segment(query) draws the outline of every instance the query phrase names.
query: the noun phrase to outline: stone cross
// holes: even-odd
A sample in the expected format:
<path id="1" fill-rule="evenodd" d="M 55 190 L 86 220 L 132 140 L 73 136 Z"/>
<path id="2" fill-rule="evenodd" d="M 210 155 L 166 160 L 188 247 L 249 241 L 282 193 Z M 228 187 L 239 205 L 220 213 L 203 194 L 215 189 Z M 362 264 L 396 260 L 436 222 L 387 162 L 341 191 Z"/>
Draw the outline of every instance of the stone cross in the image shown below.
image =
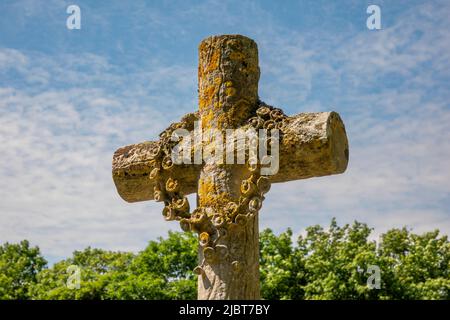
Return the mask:
<path id="1" fill-rule="evenodd" d="M 302 113 L 288 118 L 280 109 L 267 105 L 258 99 L 258 83 L 260 74 L 257 45 L 252 39 L 239 35 L 210 36 L 200 43 L 198 77 L 199 111 L 185 116 L 177 123 L 171 124 L 160 136 L 159 141 L 150 141 L 127 146 L 117 150 L 113 157 L 113 179 L 121 197 L 128 202 L 151 200 L 164 202 L 163 216 L 168 220 L 178 220 L 183 230 L 196 232 L 199 236 L 199 264 L 194 270 L 198 275 L 198 299 L 260 299 L 259 272 L 259 247 L 258 212 L 271 183 L 275 183 L 341 173 L 346 170 L 349 155 L 347 138 L 344 125 L 338 114 L 334 112 Z M 172 139 L 175 129 L 193 130 L 197 120 L 203 130 L 219 130 L 224 133 L 226 129 L 279 129 L 279 170 L 275 175 L 261 175 L 262 163 L 256 164 L 248 160 L 240 164 L 220 163 L 213 156 L 200 162 L 175 164 L 171 156 L 175 143 Z M 211 139 L 199 138 L 194 134 L 184 137 L 207 150 L 213 143 Z M 186 195 L 197 192 L 197 208 L 191 211 Z M 193 156 L 198 155 L 199 150 L 194 147 Z M 270 145 L 270 136 L 265 140 Z"/>

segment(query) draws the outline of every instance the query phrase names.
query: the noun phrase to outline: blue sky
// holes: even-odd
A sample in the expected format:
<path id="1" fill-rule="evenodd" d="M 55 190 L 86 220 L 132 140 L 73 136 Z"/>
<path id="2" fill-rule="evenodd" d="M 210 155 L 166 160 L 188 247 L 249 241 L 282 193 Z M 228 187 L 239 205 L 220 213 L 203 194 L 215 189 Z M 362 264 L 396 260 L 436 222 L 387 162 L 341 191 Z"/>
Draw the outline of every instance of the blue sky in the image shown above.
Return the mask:
<path id="1" fill-rule="evenodd" d="M 27 239 L 39 246 L 51 261 L 68 256 L 74 250 L 90 246 L 116 250 L 142 250 L 149 240 L 178 229 L 178 224 L 165 222 L 160 215 L 161 205 L 153 202 L 126 204 L 117 194 L 111 178 L 111 155 L 120 146 L 152 139 L 169 124 L 197 107 L 197 45 L 209 35 L 237 33 L 251 37 L 258 43 L 261 69 L 260 96 L 267 103 L 282 107 L 287 114 L 333 110 L 340 113 L 346 125 L 350 146 L 350 162 L 346 174 L 273 185 L 261 212 L 261 228 L 270 227 L 279 233 L 290 226 L 298 236 L 311 224 L 327 225 L 334 215 L 341 224 L 359 220 L 375 228 L 374 237 L 391 228 L 407 226 L 417 233 L 439 228 L 443 233 L 450 234 L 450 90 L 450 3 L 446 1 L 95 1 L 4 1 L 0 3 L 0 142 L 2 148 L 0 168 L 0 242 Z M 368 30 L 366 9 L 371 3 L 381 7 L 382 30 Z M 68 30 L 66 7 L 76 3 L 81 9 L 81 30 Z"/>

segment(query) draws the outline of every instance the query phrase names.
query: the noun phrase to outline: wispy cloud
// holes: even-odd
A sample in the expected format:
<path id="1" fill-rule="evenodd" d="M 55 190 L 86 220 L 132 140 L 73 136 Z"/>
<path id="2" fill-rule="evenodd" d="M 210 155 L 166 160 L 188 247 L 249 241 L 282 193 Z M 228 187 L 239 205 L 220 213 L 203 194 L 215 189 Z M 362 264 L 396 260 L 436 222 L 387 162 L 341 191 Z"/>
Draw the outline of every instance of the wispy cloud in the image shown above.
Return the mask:
<path id="1" fill-rule="evenodd" d="M 124 203 L 116 193 L 111 177 L 111 157 L 116 148 L 123 145 L 156 138 L 158 132 L 187 112 L 196 109 L 196 48 L 199 40 L 212 33 L 243 33 L 255 38 L 259 46 L 262 75 L 260 93 L 262 99 L 285 109 L 288 113 L 331 110 L 340 112 L 346 124 L 350 142 L 350 162 L 347 172 L 341 175 L 273 185 L 261 212 L 261 228 L 270 227 L 280 232 L 289 226 L 299 232 L 312 223 L 328 224 L 331 217 L 336 216 L 339 222 L 363 221 L 374 227 L 377 234 L 393 227 L 409 226 L 419 232 L 436 228 L 450 234 L 450 172 L 447 168 L 450 157 L 449 59 L 450 43 L 447 21 L 450 6 L 444 2 L 410 6 L 389 22 L 382 31 L 367 31 L 364 24 L 343 22 L 338 32 L 331 32 L 320 23 L 314 29 L 305 13 L 304 18 L 309 23 L 298 30 L 288 26 L 261 2 L 244 2 L 239 8 L 228 2 L 210 1 L 200 4 L 180 4 L 178 8 L 151 7 L 143 2 L 137 2 L 128 10 L 116 1 L 109 7 L 85 6 L 84 15 L 101 30 L 115 28 L 116 36 L 95 52 L 88 40 L 105 40 L 89 29 L 71 53 L 66 47 L 58 53 L 4 45 L 0 38 L 0 144 L 3 148 L 0 169 L 0 241 L 17 241 L 26 238 L 41 246 L 44 253 L 53 256 L 66 256 L 72 251 L 89 245 L 112 249 L 141 250 L 147 241 L 179 226 L 175 223 L 167 223 L 160 216 L 160 205 L 152 202 L 133 204 Z M 38 19 L 43 14 L 39 8 L 29 7 L 26 14 Z M 331 17 L 337 7 L 330 5 L 323 11 Z M 47 14 L 56 19 L 58 11 L 52 5 Z M 124 20 L 118 24 L 122 31 L 110 20 L 119 16 Z"/>
<path id="2" fill-rule="evenodd" d="M 0 188 L 2 195 L 0 233 L 1 241 L 17 241 L 26 238 L 38 243 L 47 254 L 63 256 L 78 248 L 90 245 L 115 249 L 132 250 L 143 246 L 147 240 L 161 234 L 161 230 L 168 230 L 170 226 L 160 219 L 157 204 L 141 204 L 130 206 L 124 203 L 117 194 L 111 178 L 111 161 L 113 151 L 119 146 L 155 137 L 172 119 L 175 110 L 169 113 L 162 108 L 172 104 L 175 108 L 183 104 L 175 97 L 153 97 L 143 90 L 144 85 L 157 88 L 164 83 L 186 83 L 186 70 L 180 66 L 158 66 L 148 71 L 134 74 L 139 83 L 126 86 L 126 79 L 121 79 L 104 59 L 91 54 L 76 58 L 64 56 L 51 58 L 34 54 L 30 57 L 15 50 L 1 49 L 0 61 L 8 61 L 0 67 L 1 72 L 13 72 L 21 86 L 0 88 L 0 143 L 3 148 L 3 160 L 0 169 Z M 48 74 L 48 81 L 36 83 L 30 79 L 30 74 L 38 74 L 29 65 L 31 60 Z M 112 83 L 108 81 L 118 81 L 113 85 L 123 87 L 123 92 L 108 91 L 102 83 Z"/>
<path id="3" fill-rule="evenodd" d="M 321 110 L 332 109 L 339 111 L 343 114 L 350 140 L 350 163 L 347 172 L 342 176 L 314 179 L 275 186 L 261 216 L 267 215 L 268 223 L 263 226 L 273 226 L 280 232 L 291 220 L 295 226 L 319 222 L 324 223 L 333 215 L 345 223 L 356 219 L 367 222 L 376 229 L 377 234 L 390 228 L 407 225 L 419 232 L 436 228 L 450 234 L 449 198 L 450 192 L 450 172 L 447 168 L 450 155 L 450 132 L 448 125 L 450 118 L 448 83 L 448 76 L 450 44 L 446 23 L 449 10 L 448 5 L 437 10 L 435 6 L 427 4 L 407 9 L 392 26 L 378 33 L 362 32 L 340 44 L 320 45 L 313 49 L 312 58 L 300 50 L 286 46 L 277 46 L 277 51 L 285 51 L 284 65 L 297 65 L 299 72 L 306 64 L 307 75 L 312 71 L 310 96 L 303 102 Z M 321 72 L 335 83 L 326 82 L 325 94 L 330 102 L 314 96 L 315 78 L 322 78 Z M 336 48 L 335 52 L 323 54 L 327 46 Z M 289 39 L 302 38 L 306 35 L 292 35 Z M 271 89 L 276 91 L 279 82 L 274 82 Z M 277 218 L 273 218 L 272 212 L 278 212 Z M 343 41 L 340 36 L 335 41 Z"/>

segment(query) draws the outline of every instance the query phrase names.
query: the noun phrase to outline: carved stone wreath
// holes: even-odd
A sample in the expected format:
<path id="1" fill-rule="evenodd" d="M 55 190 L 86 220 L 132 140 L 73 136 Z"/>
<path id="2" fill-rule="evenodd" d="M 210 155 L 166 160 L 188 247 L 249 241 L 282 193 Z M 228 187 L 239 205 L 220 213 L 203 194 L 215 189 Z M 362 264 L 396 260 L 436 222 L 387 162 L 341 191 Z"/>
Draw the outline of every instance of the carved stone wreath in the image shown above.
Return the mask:
<path id="1" fill-rule="evenodd" d="M 182 129 L 193 130 L 192 121 L 183 121 L 172 124 L 160 134 L 160 140 L 152 155 L 154 163 L 154 167 L 148 178 L 154 180 L 154 200 L 165 203 L 162 214 L 166 221 L 178 220 L 183 231 L 188 232 L 194 231 L 198 234 L 199 244 L 203 249 L 204 259 L 201 264 L 195 268 L 194 272 L 200 274 L 204 264 L 213 261 L 216 255 L 227 256 L 228 247 L 217 244 L 219 239 L 227 236 L 230 226 L 237 227 L 245 225 L 248 219 L 258 214 L 264 200 L 264 194 L 270 190 L 270 183 L 269 178 L 261 174 L 261 164 L 247 159 L 246 167 L 250 174 L 249 178 L 242 180 L 240 188 L 240 195 L 239 202 L 230 202 L 223 208 L 223 212 L 216 212 L 212 215 L 208 213 L 201 207 L 197 207 L 191 213 L 188 199 L 181 191 L 180 183 L 172 173 L 173 163 L 171 155 L 173 147 L 179 142 L 170 138 L 175 129 Z M 266 104 L 258 100 L 258 107 L 254 116 L 248 120 L 248 128 L 265 129 L 269 131 L 273 129 L 279 129 L 281 140 L 284 128 L 288 119 L 281 109 Z M 267 136 L 265 143 L 269 151 L 272 137 Z M 237 260 L 231 263 L 235 266 L 241 264 Z M 193 118 L 198 116 L 192 113 Z M 248 157 L 248 151 L 245 156 Z"/>

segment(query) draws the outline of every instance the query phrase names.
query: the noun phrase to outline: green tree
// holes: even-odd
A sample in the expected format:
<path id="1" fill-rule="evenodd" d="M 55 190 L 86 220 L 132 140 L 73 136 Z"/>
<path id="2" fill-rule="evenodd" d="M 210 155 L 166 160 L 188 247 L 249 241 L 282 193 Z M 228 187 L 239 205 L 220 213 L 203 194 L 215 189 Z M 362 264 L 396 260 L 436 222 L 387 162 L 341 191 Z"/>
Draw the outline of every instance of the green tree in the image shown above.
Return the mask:
<path id="1" fill-rule="evenodd" d="M 329 227 L 325 229 L 318 225 L 307 228 L 305 235 L 299 237 L 295 246 L 291 229 L 276 236 L 269 228 L 260 234 L 261 293 L 264 299 L 450 299 L 450 243 L 447 236 L 440 236 L 438 231 L 417 235 L 404 228 L 390 230 L 380 237 L 378 244 L 369 238 L 372 230 L 366 225 L 358 222 L 340 227 L 333 218 Z M 170 232 L 167 238 L 149 242 L 147 247 L 137 254 L 88 248 L 82 251 L 75 251 L 71 257 L 48 268 L 37 247 L 31 248 L 26 240 L 17 244 L 5 244 L 0 247 L 0 299 L 196 299 L 197 277 L 192 271 L 197 264 L 197 237 L 190 233 Z M 71 289 L 66 285 L 69 276 L 68 267 L 73 265 L 79 267 L 81 272 L 80 289 Z M 375 266 L 380 272 L 380 289 L 368 287 L 369 269 Z"/>
<path id="2" fill-rule="evenodd" d="M 158 241 L 150 241 L 146 249 L 138 254 L 131 264 L 127 273 L 118 275 L 115 281 L 111 281 L 109 288 L 109 298 L 116 299 L 196 299 L 197 278 L 192 271 L 197 264 L 197 239 L 193 234 L 189 233 L 170 232 L 167 239 L 159 238 Z"/>
<path id="3" fill-rule="evenodd" d="M 43 269 L 47 262 L 41 255 L 38 247 L 31 247 L 28 241 L 24 240 L 17 244 L 6 243 L 0 246 L 0 299 L 29 299 L 29 289 L 35 285 L 37 274 Z"/>
<path id="4" fill-rule="evenodd" d="M 38 274 L 36 285 L 31 290 L 31 296 L 35 299 L 107 299 L 107 286 L 109 283 L 109 279 L 113 278 L 117 273 L 126 272 L 134 256 L 132 253 L 107 251 L 106 250 L 88 248 L 82 251 L 75 251 L 72 257 L 57 263 L 51 268 L 44 270 Z M 70 266 L 74 266 L 80 269 L 80 284 L 79 289 L 71 288 L 67 285 L 69 278 L 72 274 Z"/>
<path id="5" fill-rule="evenodd" d="M 376 242 L 367 240 L 371 230 L 367 225 L 356 222 L 351 226 L 347 225 L 339 227 L 334 218 L 326 231 L 320 225 L 307 228 L 306 236 L 300 236 L 298 240 L 298 246 L 296 253 L 305 265 L 305 274 L 304 299 L 366 299 L 375 298 L 376 292 L 368 288 L 366 271 L 369 265 L 376 265 Z"/>
<path id="6" fill-rule="evenodd" d="M 192 271 L 195 266 L 196 260 L 195 248 L 197 239 L 191 234 L 187 234 L 170 232 L 167 239 L 160 238 L 156 241 L 150 241 L 146 249 L 137 255 L 124 252 L 114 252 L 88 248 L 83 251 L 75 251 L 72 257 L 57 263 L 52 268 L 42 271 L 37 278 L 37 283 L 32 290 L 32 297 L 36 299 L 191 299 L 195 298 L 196 292 L 195 278 Z M 72 265 L 80 267 L 80 285 L 79 289 L 67 287 L 67 282 L 70 275 L 67 268 Z"/>
<path id="7" fill-rule="evenodd" d="M 299 255 L 295 254 L 296 249 L 292 245 L 292 233 L 291 228 L 277 236 L 270 229 L 266 229 L 260 233 L 260 278 L 262 297 L 265 299 L 279 300 L 280 299 L 302 299 L 304 296 L 304 287 L 306 283 L 304 262 Z"/>
<path id="8" fill-rule="evenodd" d="M 298 237 L 297 246 L 293 247 L 291 241 L 292 234 L 291 230 L 276 236 L 269 230 L 263 231 L 261 235 L 261 285 L 263 298 L 270 299 L 450 299 L 450 243 L 447 236 L 440 236 L 438 231 L 429 232 L 422 235 L 413 234 L 405 228 L 401 229 L 393 229 L 382 235 L 378 244 L 368 239 L 372 230 L 365 224 L 356 222 L 351 225 L 338 226 L 334 218 L 327 230 L 318 225 L 307 228 L 306 235 Z M 369 275 L 369 267 L 380 268 L 380 288 L 376 289 L 368 285 Z"/>
<path id="9" fill-rule="evenodd" d="M 380 295 L 380 299 L 450 299 L 450 243 L 447 236 L 443 236 L 439 237 L 439 231 L 437 230 L 419 235 L 411 233 L 405 228 L 401 229 L 393 229 L 382 235 L 378 251 L 379 261 L 383 274 Z"/>

